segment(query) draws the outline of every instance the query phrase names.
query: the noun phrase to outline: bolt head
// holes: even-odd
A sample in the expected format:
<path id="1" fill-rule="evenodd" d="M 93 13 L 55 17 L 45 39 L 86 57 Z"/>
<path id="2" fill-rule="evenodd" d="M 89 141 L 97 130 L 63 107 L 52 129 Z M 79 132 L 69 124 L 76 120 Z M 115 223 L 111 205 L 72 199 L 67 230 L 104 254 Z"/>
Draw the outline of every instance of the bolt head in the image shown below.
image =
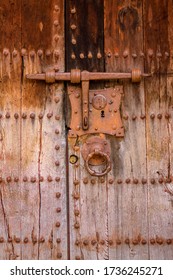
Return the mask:
<path id="1" fill-rule="evenodd" d="M 61 208 L 59 206 L 56 210 L 57 213 L 60 213 L 61 212 Z"/>
<path id="2" fill-rule="evenodd" d="M 88 178 L 84 178 L 83 181 L 84 184 L 88 184 Z"/>
<path id="3" fill-rule="evenodd" d="M 31 113 L 30 116 L 31 119 L 35 119 L 35 113 Z"/>
<path id="4" fill-rule="evenodd" d="M 39 57 L 42 57 L 43 53 L 43 51 L 42 50 L 38 50 L 37 54 L 38 54 Z"/>
<path id="5" fill-rule="evenodd" d="M 60 182 L 60 177 L 56 177 L 55 180 L 56 182 Z"/>
<path id="6" fill-rule="evenodd" d="M 130 178 L 127 178 L 126 181 L 127 185 L 128 184 L 131 182 Z"/>
<path id="7" fill-rule="evenodd" d="M 48 176 L 47 178 L 48 182 L 52 182 L 53 180 L 51 176 Z"/>
<path id="8" fill-rule="evenodd" d="M 56 193 L 56 198 L 60 198 L 61 197 L 61 193 L 59 192 Z"/>
<path id="9" fill-rule="evenodd" d="M 56 241 L 57 243 L 61 243 L 61 239 L 59 238 L 57 238 Z"/>

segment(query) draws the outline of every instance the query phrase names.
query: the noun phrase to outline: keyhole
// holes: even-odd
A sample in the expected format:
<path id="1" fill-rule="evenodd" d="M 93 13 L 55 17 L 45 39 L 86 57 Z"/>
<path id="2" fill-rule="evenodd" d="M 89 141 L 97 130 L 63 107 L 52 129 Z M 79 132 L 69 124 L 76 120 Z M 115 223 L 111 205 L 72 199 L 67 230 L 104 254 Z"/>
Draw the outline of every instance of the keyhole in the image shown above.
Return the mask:
<path id="1" fill-rule="evenodd" d="M 104 118 L 105 117 L 105 113 L 102 109 L 101 114 L 101 118 Z"/>

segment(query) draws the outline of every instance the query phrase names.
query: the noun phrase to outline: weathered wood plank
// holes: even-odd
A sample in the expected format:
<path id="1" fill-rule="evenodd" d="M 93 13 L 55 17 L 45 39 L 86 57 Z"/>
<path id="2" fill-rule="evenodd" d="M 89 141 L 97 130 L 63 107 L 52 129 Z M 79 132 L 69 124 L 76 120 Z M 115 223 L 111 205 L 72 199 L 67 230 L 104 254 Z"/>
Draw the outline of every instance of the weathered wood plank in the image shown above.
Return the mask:
<path id="1" fill-rule="evenodd" d="M 147 1 L 144 1 L 144 26 L 145 48 L 147 55 L 146 66 L 145 64 L 146 71 L 151 71 L 155 73 L 154 77 L 145 83 L 147 117 L 146 122 L 147 156 L 147 169 L 149 185 L 148 194 L 149 231 L 150 247 L 149 253 L 150 259 L 172 259 L 172 250 L 170 241 L 172 238 L 172 228 L 171 223 L 173 214 L 170 195 L 168 195 L 165 191 L 166 186 L 170 187 L 170 133 L 169 106 L 172 98 L 167 81 L 166 72 L 167 72 L 169 60 L 167 54 L 171 50 L 169 49 L 168 22 L 168 15 L 169 11 L 168 6 L 168 1 L 166 0 L 161 2 L 156 0 L 151 2 Z M 155 179 L 155 181 L 151 181 L 151 177 Z"/>
<path id="2" fill-rule="evenodd" d="M 22 100 L 22 110 L 31 114 L 25 121 L 26 125 L 23 124 L 22 131 L 22 144 L 23 174 L 26 174 L 31 182 L 27 184 L 23 183 L 23 195 L 29 192 L 28 198 L 23 206 L 25 214 L 24 218 L 28 224 L 27 229 L 23 223 L 25 235 L 32 239 L 32 243 L 28 243 L 27 251 L 23 249 L 24 258 L 53 259 L 67 259 L 67 224 L 66 219 L 67 215 L 66 208 L 66 182 L 65 175 L 66 171 L 65 160 L 65 129 L 63 113 L 63 85 L 56 85 L 48 86 L 43 82 L 32 82 L 24 80 Z M 59 71 L 64 71 L 64 10 L 63 1 L 52 1 L 50 9 L 50 3 L 41 1 L 23 1 L 23 8 L 22 18 L 23 26 L 23 38 L 22 36 L 23 47 L 27 48 L 28 54 L 28 59 L 24 55 L 25 67 L 25 74 L 30 73 L 37 73 L 58 67 Z M 61 192 L 61 198 L 59 199 L 56 194 Z M 61 146 L 60 150 L 56 149 L 57 145 Z M 36 236 L 37 243 L 33 242 Z M 26 33 L 29 27 L 30 32 Z M 34 35 L 33 30 L 37 31 Z M 60 228 L 58 223 L 60 221 Z"/>
<path id="3" fill-rule="evenodd" d="M 0 148 L 1 152 L 0 161 L 0 175 L 1 179 L 0 188 L 0 209 L 1 214 L 0 219 L 2 223 L 1 226 L 1 236 L 3 241 L 0 245 L 0 259 L 20 259 L 21 256 L 20 251 L 21 246 L 20 243 L 21 234 L 20 227 L 21 223 L 20 208 L 20 187 L 19 183 L 20 177 L 20 120 L 19 116 L 20 110 L 20 102 L 21 94 L 20 87 L 21 67 L 20 54 L 19 52 L 21 44 L 21 23 L 20 19 L 21 15 L 21 1 L 17 0 L 12 3 L 7 3 L 7 1 L 1 1 L 0 6 L 0 47 L 1 51 L 0 60 L 0 92 L 1 96 L 0 107 L 1 120 L 0 129 Z"/>
<path id="4" fill-rule="evenodd" d="M 147 259 L 148 255 L 147 236 L 148 238 L 147 223 L 147 187 L 141 183 L 142 179 L 146 177 L 146 151 L 145 128 L 145 99 L 143 87 L 143 82 L 139 85 L 132 85 L 128 82 L 123 82 L 124 90 L 124 96 L 122 96 L 122 107 L 121 114 L 125 128 L 125 135 L 123 139 L 110 138 L 112 153 L 112 160 L 113 166 L 112 171 L 108 177 L 108 214 L 108 226 L 109 238 L 113 243 L 109 247 L 109 259 Z M 106 65 L 106 71 L 129 72 L 134 68 L 139 68 L 143 72 L 143 42 L 142 5 L 141 1 L 121 1 L 121 3 L 117 1 L 105 1 L 105 43 Z M 145 242 L 145 246 L 141 244 Z"/>

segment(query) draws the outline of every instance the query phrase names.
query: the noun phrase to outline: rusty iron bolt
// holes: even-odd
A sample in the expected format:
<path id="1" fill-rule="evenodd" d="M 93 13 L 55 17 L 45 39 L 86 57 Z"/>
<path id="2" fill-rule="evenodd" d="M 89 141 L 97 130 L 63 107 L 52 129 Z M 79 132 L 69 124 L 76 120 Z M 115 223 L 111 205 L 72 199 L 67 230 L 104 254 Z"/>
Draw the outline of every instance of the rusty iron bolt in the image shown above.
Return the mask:
<path id="1" fill-rule="evenodd" d="M 112 178 L 110 179 L 109 180 L 109 184 L 113 184 L 114 183 L 114 179 Z"/>
<path id="2" fill-rule="evenodd" d="M 37 53 L 39 57 L 42 57 L 43 53 L 43 52 L 40 48 Z"/>
<path id="3" fill-rule="evenodd" d="M 141 243 L 142 245 L 146 245 L 147 244 L 147 240 L 146 239 L 142 239 Z"/>
<path id="4" fill-rule="evenodd" d="M 72 10 L 71 8 L 71 13 L 74 14 L 76 13 L 76 9 L 75 6 Z"/>
<path id="5" fill-rule="evenodd" d="M 79 179 L 78 181 L 77 179 L 73 181 L 74 186 L 75 185 L 79 185 L 80 181 L 79 183 Z"/>
<path id="6" fill-rule="evenodd" d="M 118 179 L 117 182 L 118 184 L 122 184 L 122 180 L 120 179 Z"/>
<path id="7" fill-rule="evenodd" d="M 14 116 L 15 119 L 18 119 L 19 118 L 19 114 L 17 113 L 15 113 Z"/>
<path id="8" fill-rule="evenodd" d="M 137 54 L 135 53 L 133 53 L 132 56 L 133 59 L 136 59 L 137 58 Z"/>
<path id="9" fill-rule="evenodd" d="M 88 240 L 84 240 L 83 242 L 84 246 L 88 246 L 89 245 L 89 241 Z"/>
<path id="10" fill-rule="evenodd" d="M 44 177 L 42 176 L 40 176 L 39 179 L 40 182 L 43 182 L 44 181 Z"/>
<path id="11" fill-rule="evenodd" d="M 171 116 L 171 114 L 167 113 L 165 115 L 166 120 L 167 118 L 168 120 Z"/>
<path id="12" fill-rule="evenodd" d="M 138 179 L 135 178 L 133 181 L 134 184 L 138 184 L 139 180 L 138 182 Z"/>
<path id="13" fill-rule="evenodd" d="M 155 179 L 153 178 L 150 180 L 151 184 L 155 184 Z"/>
<path id="14" fill-rule="evenodd" d="M 44 117 L 43 113 L 40 113 L 39 115 L 39 119 L 43 119 L 43 115 Z"/>
<path id="15" fill-rule="evenodd" d="M 128 120 L 128 115 L 124 115 L 123 118 L 124 120 Z"/>
<path id="16" fill-rule="evenodd" d="M 59 192 L 56 193 L 56 198 L 60 198 L 61 197 L 61 193 Z"/>
<path id="17" fill-rule="evenodd" d="M 14 182 L 18 182 L 19 181 L 19 177 L 14 177 Z"/>
<path id="18" fill-rule="evenodd" d="M 71 27 L 72 30 L 74 30 L 78 27 L 74 24 L 72 24 Z"/>
<path id="19" fill-rule="evenodd" d="M 92 240 L 91 243 L 93 246 L 97 244 L 97 241 L 96 240 Z"/>
<path id="20" fill-rule="evenodd" d="M 48 117 L 50 119 L 53 115 L 53 113 L 48 113 L 47 115 L 47 119 Z"/>
<path id="21" fill-rule="evenodd" d="M 59 21 L 57 20 L 54 21 L 54 25 L 56 28 L 59 24 Z"/>
<path id="22" fill-rule="evenodd" d="M 133 114 L 132 119 L 134 122 L 137 118 L 137 116 L 135 115 L 134 116 Z"/>
<path id="23" fill-rule="evenodd" d="M 31 177 L 31 182 L 34 183 L 36 182 L 36 177 Z"/>
<path id="24" fill-rule="evenodd" d="M 152 119 L 156 118 L 155 117 L 155 114 L 151 114 L 150 117 Z"/>
<path id="25" fill-rule="evenodd" d="M 95 179 L 91 179 L 91 184 L 93 184 L 93 186 L 96 182 L 96 180 Z"/>
<path id="26" fill-rule="evenodd" d="M 35 113 L 31 113 L 30 116 L 31 119 L 35 119 Z"/>
<path id="27" fill-rule="evenodd" d="M 100 181 L 102 182 L 100 183 L 105 183 L 105 179 L 103 178 L 102 177 Z"/>
<path id="28" fill-rule="evenodd" d="M 61 212 L 61 208 L 59 206 L 56 210 L 57 213 L 60 213 Z"/>
<path id="29" fill-rule="evenodd" d="M 45 242 L 45 238 L 43 237 L 41 237 L 39 241 L 40 243 L 44 243 Z"/>
<path id="30" fill-rule="evenodd" d="M 168 245 L 172 244 L 172 239 L 167 239 L 166 242 Z"/>
<path id="31" fill-rule="evenodd" d="M 162 55 L 159 51 L 157 54 L 157 58 L 161 59 L 162 57 Z"/>
<path id="32" fill-rule="evenodd" d="M 158 238 L 157 240 L 156 238 L 156 242 L 160 245 L 164 244 L 163 243 L 163 239 L 162 238 Z"/>
<path id="33" fill-rule="evenodd" d="M 105 241 L 104 240 L 100 240 L 100 244 L 103 245 L 105 244 Z"/>
<path id="34" fill-rule="evenodd" d="M 12 179 L 9 175 L 6 179 L 9 184 L 12 180 Z"/>
<path id="35" fill-rule="evenodd" d="M 57 58 L 57 60 L 60 56 L 60 54 L 58 50 L 55 50 L 54 53 L 55 58 Z"/>
<path id="36" fill-rule="evenodd" d="M 56 161 L 55 164 L 56 166 L 60 166 L 60 162 L 58 161 Z"/>
<path id="37" fill-rule="evenodd" d="M 150 49 L 148 51 L 148 55 L 151 59 L 153 56 L 153 51 L 154 50 Z"/>
<path id="38" fill-rule="evenodd" d="M 123 52 L 123 57 L 126 58 L 127 58 L 129 54 L 127 50 Z"/>
<path id="39" fill-rule="evenodd" d="M 55 42 L 58 42 L 59 38 L 58 34 L 57 36 L 56 34 L 54 37 Z"/>
<path id="40" fill-rule="evenodd" d="M 23 182 L 27 182 L 28 180 L 27 176 L 24 176 L 23 178 Z"/>
<path id="41" fill-rule="evenodd" d="M 142 120 L 146 118 L 147 117 L 143 114 L 142 113 L 140 117 Z"/>
<path id="42" fill-rule="evenodd" d="M 55 180 L 56 182 L 60 182 L 60 177 L 56 177 Z"/>
<path id="43" fill-rule="evenodd" d="M 84 59 L 85 57 L 83 53 L 81 53 L 80 56 L 81 59 Z"/>
<path id="44" fill-rule="evenodd" d="M 130 178 L 127 178 L 126 181 L 127 185 L 128 184 L 131 182 Z"/>
<path id="45" fill-rule="evenodd" d="M 3 243 L 4 242 L 4 238 L 2 237 L 0 237 L 0 243 Z"/>
<path id="46" fill-rule="evenodd" d="M 162 114 L 159 113 L 157 116 L 158 119 L 162 119 Z"/>
<path id="47" fill-rule="evenodd" d="M 140 242 L 136 239 L 135 239 L 132 241 L 133 245 L 138 245 L 139 243 Z"/>
<path id="48" fill-rule="evenodd" d="M 25 244 L 29 242 L 29 240 L 26 236 L 26 238 L 24 238 L 24 242 Z"/>
<path id="49" fill-rule="evenodd" d="M 79 221 L 78 223 L 77 221 L 74 225 L 75 230 L 76 229 L 79 229 L 80 227 Z"/>
<path id="50" fill-rule="evenodd" d="M 8 49 L 4 49 L 3 54 L 6 58 L 9 54 L 9 50 Z"/>
<path id="51" fill-rule="evenodd" d="M 117 245 L 121 245 L 121 240 L 119 239 L 117 239 L 116 243 Z"/>
<path id="52" fill-rule="evenodd" d="M 91 52 L 88 53 L 88 58 L 91 59 L 92 59 L 93 56 Z"/>
<path id="53" fill-rule="evenodd" d="M 52 182 L 53 180 L 51 176 L 48 176 L 47 178 L 48 182 Z"/>
<path id="54" fill-rule="evenodd" d="M 60 222 L 56 222 L 55 226 L 58 227 L 60 227 L 61 223 L 60 225 Z"/>
<path id="55" fill-rule="evenodd" d="M 36 244 L 37 243 L 37 239 L 38 238 L 34 237 L 32 239 L 33 244 Z"/>
<path id="56" fill-rule="evenodd" d="M 26 113 L 22 113 L 22 118 L 25 119 L 27 118 L 27 114 Z"/>
<path id="57" fill-rule="evenodd" d="M 56 115 L 55 118 L 56 120 L 60 120 L 60 116 L 58 115 Z"/>
<path id="58" fill-rule="evenodd" d="M 30 57 L 33 59 L 35 56 L 35 52 L 33 51 L 30 52 Z"/>
<path id="59" fill-rule="evenodd" d="M 97 58 L 100 59 L 102 58 L 102 54 L 100 53 L 101 52 L 97 53 Z"/>
<path id="60" fill-rule="evenodd" d="M 16 243 L 20 243 L 21 239 L 16 237 L 15 240 Z"/>
<path id="61" fill-rule="evenodd" d="M 80 215 L 80 211 L 76 209 L 75 211 L 74 209 L 74 214 L 75 216 L 79 216 Z"/>
<path id="62" fill-rule="evenodd" d="M 147 179 L 142 178 L 144 179 L 142 179 L 142 184 L 146 184 L 147 183 Z"/>
<path id="63" fill-rule="evenodd" d="M 113 245 L 113 241 L 112 240 L 108 240 L 108 243 L 111 247 Z"/>
<path id="64" fill-rule="evenodd" d="M 23 48 L 21 51 L 21 56 L 25 56 L 26 54 L 26 49 Z"/>
<path id="65" fill-rule="evenodd" d="M 171 178 L 167 178 L 166 181 L 166 183 L 171 183 L 172 179 L 171 181 Z"/>
<path id="66" fill-rule="evenodd" d="M 79 246 L 80 245 L 80 241 L 78 240 L 76 240 L 75 243 L 76 246 Z"/>
<path id="67" fill-rule="evenodd" d="M 158 180 L 160 184 L 162 184 L 164 180 L 162 179 L 164 178 L 159 178 L 159 180 Z"/>
<path id="68" fill-rule="evenodd" d="M 6 114 L 6 118 L 9 119 L 10 117 L 10 113 L 8 111 Z"/>
<path id="69" fill-rule="evenodd" d="M 56 149 L 58 151 L 60 148 L 61 147 L 57 144 L 55 147 L 55 151 Z"/>
<path id="70" fill-rule="evenodd" d="M 83 181 L 84 184 L 88 184 L 88 178 L 84 178 Z"/>
<path id="71" fill-rule="evenodd" d="M 46 57 L 50 57 L 52 53 L 50 50 L 46 50 Z"/>
<path id="72" fill-rule="evenodd" d="M 74 195 L 73 193 L 73 198 L 77 200 L 81 197 L 80 196 L 79 193 L 75 193 Z"/>
<path id="73" fill-rule="evenodd" d="M 74 53 L 70 55 L 72 56 L 71 57 L 73 60 L 77 58 L 76 57 Z"/>
<path id="74" fill-rule="evenodd" d="M 61 259 L 62 257 L 62 253 L 58 253 L 57 256 L 58 259 Z"/>
<path id="75" fill-rule="evenodd" d="M 153 246 L 155 243 L 155 239 L 151 238 L 153 239 L 150 239 L 150 242 Z"/>
<path id="76" fill-rule="evenodd" d="M 55 132 L 55 134 L 59 134 L 60 133 L 59 129 L 56 129 Z"/>
<path id="77" fill-rule="evenodd" d="M 61 239 L 59 238 L 57 238 L 56 241 L 58 244 L 61 243 Z"/>
<path id="78" fill-rule="evenodd" d="M 77 260 L 81 260 L 81 257 L 80 256 L 76 256 L 75 259 Z"/>

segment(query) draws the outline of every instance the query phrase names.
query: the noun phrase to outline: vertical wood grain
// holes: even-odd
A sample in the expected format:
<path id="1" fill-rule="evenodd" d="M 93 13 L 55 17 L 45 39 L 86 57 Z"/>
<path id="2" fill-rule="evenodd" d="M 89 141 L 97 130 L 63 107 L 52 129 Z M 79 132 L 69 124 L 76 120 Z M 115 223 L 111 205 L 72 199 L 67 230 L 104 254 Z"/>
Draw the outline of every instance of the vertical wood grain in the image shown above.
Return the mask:
<path id="1" fill-rule="evenodd" d="M 21 92 L 20 88 L 21 66 L 20 56 L 21 38 L 21 1 L 17 0 L 9 3 L 6 1 L 1 1 L 0 6 L 0 48 L 1 52 L 0 57 L 0 92 L 1 96 L 0 105 L 0 112 L 1 116 L 0 123 L 0 178 L 0 211 L 1 231 L 0 236 L 1 240 L 0 247 L 0 259 L 21 259 L 21 246 L 20 242 L 21 236 L 21 212 L 20 214 L 21 206 L 21 191 L 19 182 L 20 178 L 20 120 L 19 116 L 20 110 L 20 104 Z M 16 113 L 19 118 L 14 118 Z"/>
<path id="2" fill-rule="evenodd" d="M 108 227 L 109 237 L 112 241 L 112 246 L 109 246 L 109 259 L 148 259 L 148 250 L 147 241 L 148 237 L 147 200 L 147 187 L 141 183 L 143 178 L 146 178 L 146 150 L 145 127 L 145 99 L 143 82 L 139 85 L 133 85 L 129 82 L 123 82 L 124 92 L 124 96 L 122 96 L 122 104 L 121 115 L 125 128 L 125 136 L 121 140 L 114 137 L 108 137 L 111 143 L 113 168 L 108 177 Z M 134 68 L 139 68 L 143 72 L 143 25 L 142 20 L 143 16 L 142 11 L 142 1 L 121 1 L 121 4 L 117 1 L 105 1 L 105 30 L 104 28 L 105 40 L 106 71 L 129 72 Z M 141 244 L 145 241 L 145 245 Z M 114 84 L 107 84 L 110 86 Z"/>

